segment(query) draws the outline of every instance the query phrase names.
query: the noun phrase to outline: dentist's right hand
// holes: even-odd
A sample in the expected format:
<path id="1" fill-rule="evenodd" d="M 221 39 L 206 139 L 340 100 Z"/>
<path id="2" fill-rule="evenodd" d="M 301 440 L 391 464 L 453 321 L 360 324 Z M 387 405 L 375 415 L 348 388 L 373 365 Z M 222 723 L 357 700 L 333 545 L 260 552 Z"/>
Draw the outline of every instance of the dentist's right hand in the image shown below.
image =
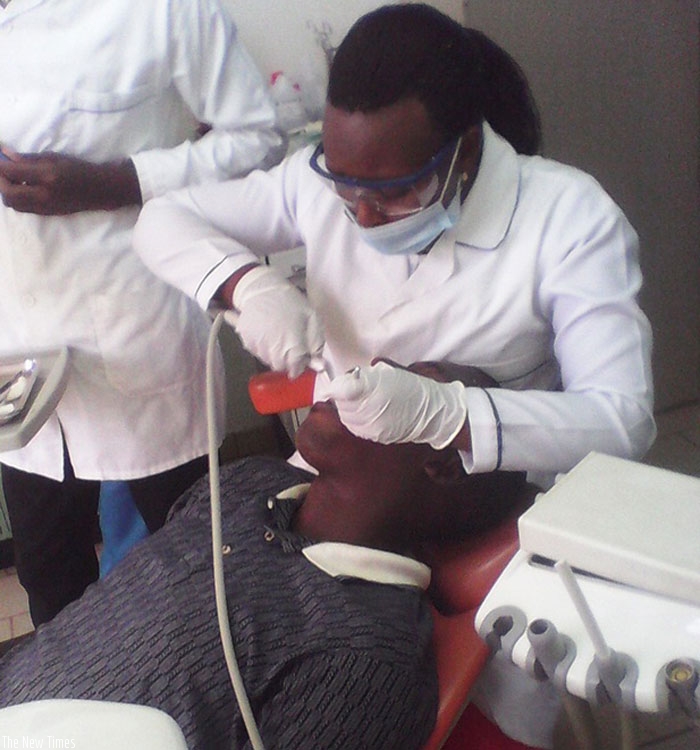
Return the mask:
<path id="1" fill-rule="evenodd" d="M 322 331 L 315 312 L 304 295 L 275 269 L 269 266 L 258 265 L 246 270 L 235 283 L 231 298 L 233 308 L 239 313 L 234 326 L 245 348 L 276 371 L 286 371 L 290 378 L 298 377 L 308 366 L 312 357 L 320 356 L 324 343 Z"/>

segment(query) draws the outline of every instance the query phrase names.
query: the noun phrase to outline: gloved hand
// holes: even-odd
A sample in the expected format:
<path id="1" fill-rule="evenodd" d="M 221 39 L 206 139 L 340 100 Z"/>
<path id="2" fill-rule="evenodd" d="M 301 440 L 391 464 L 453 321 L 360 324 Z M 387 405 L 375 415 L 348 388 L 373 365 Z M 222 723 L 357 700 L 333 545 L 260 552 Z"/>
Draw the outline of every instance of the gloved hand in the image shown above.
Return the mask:
<path id="1" fill-rule="evenodd" d="M 465 388 L 460 382 L 441 383 L 400 368 L 380 362 L 369 367 L 362 367 L 333 379 L 327 389 L 328 397 L 334 401 L 342 422 L 354 435 L 384 444 L 412 442 L 428 443 L 437 450 L 449 446 L 466 421 L 467 411 L 464 398 Z"/>
<path id="2" fill-rule="evenodd" d="M 239 311 L 234 327 L 247 350 L 277 371 L 286 371 L 291 378 L 299 376 L 308 365 L 311 358 L 320 355 L 324 342 L 321 328 L 315 313 L 302 293 L 270 266 L 258 266 L 245 273 L 235 286 L 232 301 L 235 309 Z"/>

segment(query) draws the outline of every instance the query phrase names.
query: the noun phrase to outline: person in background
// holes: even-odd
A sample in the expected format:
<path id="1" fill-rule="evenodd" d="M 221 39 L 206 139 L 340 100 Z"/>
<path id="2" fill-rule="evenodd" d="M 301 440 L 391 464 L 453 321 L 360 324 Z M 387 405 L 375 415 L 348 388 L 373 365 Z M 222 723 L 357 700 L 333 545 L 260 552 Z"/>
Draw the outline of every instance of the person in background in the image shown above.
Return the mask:
<path id="1" fill-rule="evenodd" d="M 482 33 L 465 28 L 426 4 L 385 5 L 357 20 L 337 50 L 331 69 L 321 145 L 295 154 L 267 173 L 256 171 L 244 179 L 176 191 L 147 204 L 135 229 L 135 248 L 153 270 L 206 308 L 214 302 L 237 310 L 236 328 L 245 346 L 274 369 L 297 375 L 316 358 L 326 370 L 316 380 L 315 399 L 332 398 L 343 423 L 356 435 L 382 443 L 427 442 L 435 448 L 457 447 L 467 472 L 523 471 L 544 490 L 592 450 L 630 458 L 641 458 L 655 437 L 650 326 L 636 299 L 642 283 L 636 233 L 613 200 L 592 177 L 576 169 L 539 156 L 539 121 L 526 79 L 510 56 Z M 534 709 L 515 687 L 524 682 L 523 695 L 550 690 L 504 663 L 509 674 L 495 678 L 500 688 L 489 689 L 490 714 L 507 733 L 532 746 L 550 747 L 553 712 Z M 375 358 L 381 356 L 402 364 L 425 358 L 478 366 L 502 386 L 496 389 L 430 382 Z M 306 246 L 306 298 L 261 261 L 262 255 L 301 245 Z M 517 697 L 501 711 L 495 703 L 509 690 Z M 496 675 L 502 662 L 494 658 L 486 673 Z"/>
<path id="2" fill-rule="evenodd" d="M 235 26 L 217 0 L 86 1 L 82 0 L 11 0 L 0 7 L 0 140 L 4 158 L 0 162 L 0 351 L 7 355 L 69 346 L 70 374 L 66 391 L 54 414 L 25 448 L 1 454 L 3 488 L 11 521 L 19 579 L 28 593 L 31 615 L 35 625 L 50 619 L 97 577 L 95 522 L 100 483 L 111 498 L 135 502 L 150 532 L 160 527 L 171 504 L 206 468 L 207 437 L 203 404 L 205 347 L 210 322 L 196 305 L 151 274 L 131 248 L 132 230 L 142 203 L 173 188 L 240 175 L 281 157 L 281 143 L 265 84 L 240 41 Z M 223 373 L 220 361 L 215 375 L 219 397 L 223 398 Z"/>
<path id="3" fill-rule="evenodd" d="M 318 474 L 314 477 L 278 458 L 251 458 L 222 467 L 221 484 L 225 585 L 234 651 L 265 748 L 377 749 L 422 747 L 436 720 L 437 682 L 431 643 L 431 616 L 426 592 L 432 572 L 422 561 L 422 548 L 463 539 L 492 527 L 507 514 L 531 502 L 533 491 L 522 473 L 465 474 L 456 449 L 435 450 L 424 444 L 383 445 L 355 437 L 341 424 L 332 402 L 317 403 L 295 436 L 299 449 Z M 116 569 L 23 643 L 13 647 L 0 664 L 0 707 L 49 698 L 82 698 L 142 704 L 162 709 L 178 722 L 191 750 L 250 747 L 230 683 L 219 640 L 211 568 L 211 526 L 208 483 L 200 481 L 183 495 L 163 528 L 136 547 Z M 425 379 L 465 379 L 474 386 L 492 381 L 471 368 L 454 368 L 444 363 L 422 363 L 410 368 Z"/>

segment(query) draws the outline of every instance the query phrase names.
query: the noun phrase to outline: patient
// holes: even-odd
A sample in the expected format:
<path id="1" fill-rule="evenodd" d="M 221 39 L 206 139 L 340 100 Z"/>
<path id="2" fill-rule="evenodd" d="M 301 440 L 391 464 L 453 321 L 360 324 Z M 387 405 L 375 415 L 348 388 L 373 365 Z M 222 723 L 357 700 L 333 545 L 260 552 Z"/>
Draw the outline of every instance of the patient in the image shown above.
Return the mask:
<path id="1" fill-rule="evenodd" d="M 415 558 L 424 544 L 467 535 L 495 523 L 529 492 L 522 475 L 502 472 L 467 477 L 455 450 L 436 451 L 425 444 L 380 445 L 355 437 L 342 426 L 332 403 L 317 403 L 297 434 L 297 448 L 318 473 L 315 478 L 275 458 L 252 458 L 222 468 L 221 476 L 227 598 L 238 660 L 263 741 L 268 748 L 420 748 L 434 725 L 437 701 L 436 675 L 431 650 L 431 617 L 425 592 L 431 571 Z M 192 750 L 250 746 L 227 674 L 218 633 L 212 584 L 208 484 L 201 480 L 177 502 L 165 527 L 135 548 L 122 564 L 27 641 L 14 647 L 0 663 L 0 706 L 47 698 L 101 699 L 149 705 L 166 711 L 179 723 Z M 411 369 L 436 379 L 455 378 L 446 365 L 421 365 Z M 475 385 L 482 375 L 469 368 L 458 368 Z"/>

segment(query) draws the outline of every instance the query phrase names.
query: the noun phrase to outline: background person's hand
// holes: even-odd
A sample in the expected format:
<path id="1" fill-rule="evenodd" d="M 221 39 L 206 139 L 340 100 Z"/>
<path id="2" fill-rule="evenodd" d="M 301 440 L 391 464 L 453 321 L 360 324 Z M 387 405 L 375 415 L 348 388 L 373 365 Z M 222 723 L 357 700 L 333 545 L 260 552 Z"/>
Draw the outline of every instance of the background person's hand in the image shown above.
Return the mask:
<path id="1" fill-rule="evenodd" d="M 370 366 L 361 367 L 335 378 L 326 389 L 327 397 L 334 401 L 342 422 L 354 435 L 384 444 L 410 442 L 428 443 L 437 450 L 448 446 L 460 432 L 466 421 L 467 411 L 464 399 L 465 387 L 459 382 L 441 383 L 380 361 Z"/>
<path id="2" fill-rule="evenodd" d="M 138 205 L 142 202 L 137 173 L 131 160 L 98 164 L 74 157 L 51 152 L 37 154 L 11 154 L 9 159 L 0 160 L 0 192 L 5 205 L 17 211 L 42 215 L 65 215 L 90 210 L 110 210 L 129 205 Z"/>
<path id="3" fill-rule="evenodd" d="M 285 279 L 274 269 L 268 266 L 256 266 L 245 274 L 236 284 L 232 301 L 234 307 L 239 313 L 234 327 L 246 349 L 276 371 L 286 371 L 291 378 L 297 377 L 309 366 L 311 358 L 320 356 L 324 343 L 322 331 L 315 312 L 310 306 L 306 297 L 291 283 Z"/>

